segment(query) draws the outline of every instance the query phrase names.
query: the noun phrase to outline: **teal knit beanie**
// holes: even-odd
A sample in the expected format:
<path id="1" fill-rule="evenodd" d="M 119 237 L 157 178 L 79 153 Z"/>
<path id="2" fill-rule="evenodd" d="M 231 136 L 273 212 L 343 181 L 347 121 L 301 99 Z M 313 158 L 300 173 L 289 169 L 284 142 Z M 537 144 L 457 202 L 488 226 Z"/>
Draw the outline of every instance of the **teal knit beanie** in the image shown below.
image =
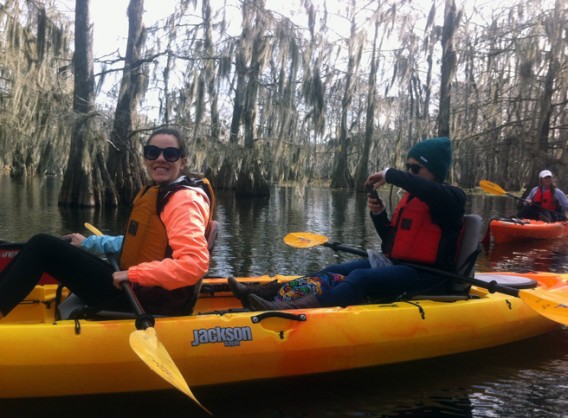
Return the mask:
<path id="1" fill-rule="evenodd" d="M 410 150 L 408 154 L 408 158 L 412 157 L 428 168 L 436 177 L 440 181 L 444 181 L 448 173 L 451 162 L 452 149 L 450 140 L 446 137 L 439 138 L 432 138 L 416 143 Z"/>

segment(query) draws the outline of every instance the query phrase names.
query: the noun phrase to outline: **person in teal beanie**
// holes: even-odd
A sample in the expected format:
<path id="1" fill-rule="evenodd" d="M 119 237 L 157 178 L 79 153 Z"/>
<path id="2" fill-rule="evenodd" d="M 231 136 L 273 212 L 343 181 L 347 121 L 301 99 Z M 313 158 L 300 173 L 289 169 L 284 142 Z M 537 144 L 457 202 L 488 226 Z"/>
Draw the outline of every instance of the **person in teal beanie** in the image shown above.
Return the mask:
<path id="1" fill-rule="evenodd" d="M 441 182 L 446 179 L 451 164 L 452 152 L 451 141 L 446 137 L 439 138 L 433 138 L 416 143 L 408 153 L 407 158 L 414 158 L 418 163 L 427 167 L 435 176 L 437 180 Z"/>
<path id="2" fill-rule="evenodd" d="M 447 277 L 418 269 L 407 264 L 419 264 L 454 273 L 458 270 L 454 262 L 465 211 L 466 195 L 460 188 L 444 183 L 450 169 L 452 154 L 451 140 L 444 137 L 426 139 L 415 144 L 407 154 L 405 169 L 387 168 L 368 177 L 365 185 L 375 190 L 387 183 L 400 187 L 406 191 L 389 220 L 383 200 L 372 192 L 367 194 L 367 204 L 373 224 L 381 240 L 382 254 L 364 259 L 329 266 L 317 274 L 337 275 L 327 286 L 312 286 L 313 292 L 294 292 L 287 289 L 285 295 L 298 297 L 292 300 L 282 300 L 283 291 L 269 301 L 255 290 L 246 288 L 244 284 L 231 283 L 236 296 L 246 297 L 254 310 L 273 310 L 354 305 L 361 303 L 367 298 L 386 300 L 395 300 L 404 295 L 453 292 L 452 283 Z"/>

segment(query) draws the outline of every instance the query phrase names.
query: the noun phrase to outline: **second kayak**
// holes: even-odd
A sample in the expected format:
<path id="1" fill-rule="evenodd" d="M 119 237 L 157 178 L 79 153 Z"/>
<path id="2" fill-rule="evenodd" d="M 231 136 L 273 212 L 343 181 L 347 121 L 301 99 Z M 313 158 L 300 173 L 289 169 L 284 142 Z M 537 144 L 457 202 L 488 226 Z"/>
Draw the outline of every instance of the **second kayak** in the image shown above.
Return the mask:
<path id="1" fill-rule="evenodd" d="M 490 232 L 493 237 L 495 243 L 504 243 L 527 239 L 557 239 L 568 235 L 568 221 L 556 222 L 549 223 L 542 221 L 529 219 L 507 218 L 497 218 L 491 220 L 489 224 Z"/>

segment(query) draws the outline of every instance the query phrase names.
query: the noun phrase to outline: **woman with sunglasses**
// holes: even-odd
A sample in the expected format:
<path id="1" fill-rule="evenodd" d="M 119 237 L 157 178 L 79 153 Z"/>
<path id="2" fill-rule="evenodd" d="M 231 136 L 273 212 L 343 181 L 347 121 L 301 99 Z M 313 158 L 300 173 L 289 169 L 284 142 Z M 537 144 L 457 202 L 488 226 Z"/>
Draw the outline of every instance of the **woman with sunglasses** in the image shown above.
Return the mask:
<path id="1" fill-rule="evenodd" d="M 383 255 L 326 267 L 317 277 L 324 276 L 324 286 L 305 286 L 306 278 L 298 280 L 304 287 L 300 292 L 290 289 L 273 291 L 272 300 L 258 296 L 263 289 L 247 287 L 239 283 L 232 283 L 233 290 L 242 300 L 245 296 L 255 310 L 273 310 L 331 306 L 347 306 L 363 302 L 367 297 L 392 300 L 404 295 L 452 292 L 451 283 L 445 277 L 425 272 L 404 263 L 422 264 L 455 273 L 456 250 L 464 216 L 466 197 L 462 190 L 444 182 L 451 164 L 451 144 L 448 138 L 431 138 L 418 143 L 407 153 L 406 170 L 387 168 L 368 177 L 366 184 L 374 191 L 387 182 L 407 191 L 395 210 L 392 220 L 388 218 L 383 201 L 372 192 L 368 194 L 367 203 L 374 226 L 382 240 Z"/>
<path id="2" fill-rule="evenodd" d="M 547 222 L 565 221 L 568 208 L 568 199 L 562 190 L 557 187 L 554 181 L 551 170 L 542 170 L 539 174 L 539 185 L 532 188 L 528 196 L 526 197 L 523 205 L 517 213 L 517 218 L 528 219 L 543 220 Z"/>
<path id="3" fill-rule="evenodd" d="M 152 184 L 144 188 L 135 198 L 124 237 L 92 236 L 86 238 L 80 234 L 65 235 L 65 240 L 42 233 L 31 238 L 12 261 L 0 274 L 0 318 L 7 315 L 35 286 L 45 271 L 67 287 L 88 305 L 94 308 L 128 311 L 130 304 L 121 289 L 121 282 L 130 281 L 145 311 L 152 314 L 181 315 L 191 312 L 192 306 L 186 305 L 193 296 L 194 286 L 206 273 L 209 267 L 209 255 L 206 232 L 211 219 L 211 198 L 198 181 L 193 181 L 182 175 L 187 163 L 185 143 L 180 133 L 173 128 L 162 128 L 152 133 L 144 149 L 144 163 Z M 121 271 L 115 271 L 98 255 L 118 253 Z"/>

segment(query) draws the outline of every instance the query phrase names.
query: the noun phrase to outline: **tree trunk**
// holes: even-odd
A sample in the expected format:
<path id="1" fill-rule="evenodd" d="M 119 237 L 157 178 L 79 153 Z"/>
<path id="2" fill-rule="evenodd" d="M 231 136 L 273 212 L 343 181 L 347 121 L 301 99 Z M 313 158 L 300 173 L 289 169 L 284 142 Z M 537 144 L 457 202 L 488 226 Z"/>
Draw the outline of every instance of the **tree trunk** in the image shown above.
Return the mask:
<path id="1" fill-rule="evenodd" d="M 457 61 L 456 54 L 453 43 L 453 38 L 462 14 L 457 12 L 455 0 L 446 0 L 444 24 L 442 32 L 442 60 L 440 90 L 440 101 L 438 119 L 438 136 L 450 137 L 451 84 Z"/>
<path id="2" fill-rule="evenodd" d="M 134 125 L 137 115 L 137 108 L 142 94 L 144 73 L 141 61 L 141 53 L 144 43 L 144 29 L 142 19 L 144 8 L 144 0 L 130 0 L 127 12 L 129 23 L 129 28 L 124 68 L 114 120 L 113 127 L 110 137 L 111 145 L 109 149 L 108 162 L 109 173 L 116 188 L 119 203 L 126 205 L 131 203 L 136 193 L 146 179 L 141 160 L 137 134 L 134 131 Z"/>
<path id="3" fill-rule="evenodd" d="M 552 115 L 552 99 L 554 92 L 554 84 L 556 77 L 558 66 L 557 59 L 553 54 L 553 50 L 549 54 L 550 56 L 542 94 L 540 100 L 539 116 L 536 136 L 537 138 L 538 148 L 545 156 L 548 151 L 549 143 L 550 124 Z"/>
<path id="4" fill-rule="evenodd" d="M 376 20 L 371 61 L 371 67 L 368 80 L 369 80 L 367 101 L 367 105 L 365 129 L 365 134 L 363 148 L 355 173 L 355 186 L 357 191 L 365 191 L 364 184 L 368 176 L 368 166 L 370 150 L 372 140 L 374 131 L 374 119 L 376 96 L 376 83 L 377 61 L 376 55 L 377 51 L 377 42 L 379 22 Z"/>
<path id="5" fill-rule="evenodd" d="M 215 55 L 213 40 L 211 14 L 212 14 L 210 0 L 203 0 L 202 7 L 202 12 L 204 24 L 204 33 L 205 37 L 204 44 L 205 51 L 209 59 L 206 60 L 205 65 L 205 75 L 210 105 L 211 128 L 210 132 L 211 138 L 219 139 L 220 131 L 220 119 L 218 105 L 218 99 L 217 84 L 215 72 L 216 61 L 212 59 Z"/>
<path id="6" fill-rule="evenodd" d="M 244 37 L 247 36 L 243 33 L 239 42 L 239 46 L 235 61 L 235 70 L 237 79 L 235 88 L 232 118 L 230 129 L 230 143 L 235 144 L 239 144 L 239 132 L 243 113 L 246 84 L 245 76 L 248 70 L 246 60 L 244 49 Z"/>
<path id="7" fill-rule="evenodd" d="M 260 73 L 264 65 L 266 42 L 264 38 L 266 22 L 264 0 L 250 0 L 243 2 L 243 28 L 239 42 L 240 46 L 236 59 L 237 84 L 235 94 L 235 101 L 231 126 L 230 139 L 231 144 L 237 144 L 240 124 L 242 119 L 244 130 L 244 145 L 246 158 L 241 163 L 237 181 L 236 191 L 237 195 L 256 196 L 268 196 L 267 182 L 255 156 L 257 152 L 255 148 L 256 132 L 256 109 L 257 105 Z M 235 166 L 229 162 L 228 167 Z M 229 154 L 228 158 L 235 158 Z"/>
<path id="8" fill-rule="evenodd" d="M 94 82 L 92 40 L 92 26 L 90 18 L 90 0 L 76 0 L 75 9 L 75 47 L 74 64 L 75 68 L 73 109 L 76 116 L 73 127 L 69 158 L 59 197 L 59 204 L 64 206 L 77 207 L 100 207 L 106 204 L 115 204 L 113 186 L 109 181 L 108 173 L 104 165 L 103 151 L 104 138 L 97 137 L 96 132 L 94 108 Z"/>
<path id="9" fill-rule="evenodd" d="M 332 177 L 331 187 L 341 189 L 351 189 L 354 185 L 354 180 L 349 170 L 348 159 L 348 145 L 349 140 L 347 130 L 347 116 L 351 111 L 350 106 L 352 102 L 353 94 L 353 78 L 360 59 L 360 49 L 362 45 L 356 41 L 357 37 L 355 19 L 353 16 L 351 24 L 351 32 L 349 42 L 349 55 L 347 73 L 345 77 L 345 86 L 342 101 L 341 110 L 340 133 L 335 153 L 336 163 Z"/>

